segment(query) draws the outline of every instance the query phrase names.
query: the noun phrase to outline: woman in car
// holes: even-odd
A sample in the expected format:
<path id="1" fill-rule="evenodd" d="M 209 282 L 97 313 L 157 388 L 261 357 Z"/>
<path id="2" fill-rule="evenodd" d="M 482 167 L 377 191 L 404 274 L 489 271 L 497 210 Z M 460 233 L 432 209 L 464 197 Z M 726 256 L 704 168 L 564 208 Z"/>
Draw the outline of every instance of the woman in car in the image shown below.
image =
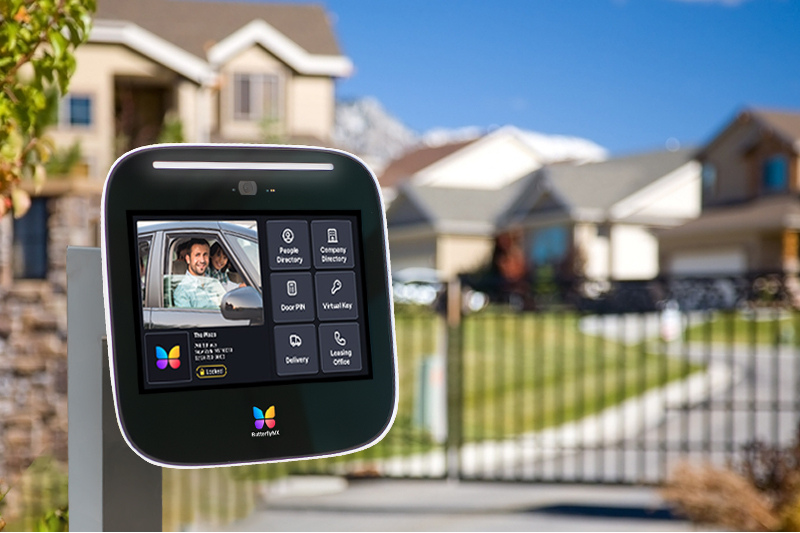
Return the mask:
<path id="1" fill-rule="evenodd" d="M 227 255 L 218 242 L 212 245 L 210 252 L 210 264 L 207 270 L 207 275 L 216 279 L 228 290 L 246 285 L 243 283 L 237 283 L 230 279 L 230 263 Z"/>

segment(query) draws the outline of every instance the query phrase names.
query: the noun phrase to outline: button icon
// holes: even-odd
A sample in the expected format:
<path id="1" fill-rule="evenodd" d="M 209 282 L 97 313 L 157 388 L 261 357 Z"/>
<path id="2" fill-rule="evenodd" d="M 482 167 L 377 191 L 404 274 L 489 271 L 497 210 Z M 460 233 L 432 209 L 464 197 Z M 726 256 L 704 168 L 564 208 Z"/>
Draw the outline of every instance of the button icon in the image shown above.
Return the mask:
<path id="1" fill-rule="evenodd" d="M 289 228 L 285 228 L 281 234 L 281 236 L 283 240 L 286 244 L 291 244 L 294 240 L 295 236 L 293 231 Z"/>
<path id="2" fill-rule="evenodd" d="M 289 335 L 289 343 L 291 347 L 296 348 L 302 346 L 302 338 L 298 335 L 293 333 Z"/>
<path id="3" fill-rule="evenodd" d="M 327 233 L 327 243 L 330 244 L 338 244 L 338 233 L 336 228 L 328 228 Z"/>
<path id="4" fill-rule="evenodd" d="M 287 294 L 292 297 L 297 296 L 298 291 L 297 286 L 297 282 L 294 280 L 288 280 L 286 285 L 287 289 Z"/>
<path id="5" fill-rule="evenodd" d="M 347 343 L 346 339 L 341 335 L 340 331 L 336 330 L 333 335 L 335 342 L 341 346 L 345 346 Z"/>
<path id="6" fill-rule="evenodd" d="M 342 289 L 342 284 L 341 280 L 337 278 L 334 281 L 331 288 L 331 295 L 334 295 Z"/>

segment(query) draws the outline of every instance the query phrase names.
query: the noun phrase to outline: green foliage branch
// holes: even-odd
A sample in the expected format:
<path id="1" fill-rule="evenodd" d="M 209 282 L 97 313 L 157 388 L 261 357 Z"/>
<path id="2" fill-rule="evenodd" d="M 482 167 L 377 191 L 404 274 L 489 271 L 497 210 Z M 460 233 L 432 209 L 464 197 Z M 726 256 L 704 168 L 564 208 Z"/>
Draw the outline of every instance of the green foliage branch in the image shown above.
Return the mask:
<path id="1" fill-rule="evenodd" d="M 45 166 L 53 150 L 52 140 L 45 135 L 45 128 L 53 122 L 56 115 L 58 98 L 67 92 L 70 79 L 76 68 L 75 48 L 87 40 L 91 29 L 91 17 L 96 7 L 96 0 L 0 0 L 0 218 L 10 211 L 17 217 L 24 215 L 30 205 L 30 197 L 20 186 L 23 180 L 31 180 L 36 188 L 41 188 L 46 175 Z"/>

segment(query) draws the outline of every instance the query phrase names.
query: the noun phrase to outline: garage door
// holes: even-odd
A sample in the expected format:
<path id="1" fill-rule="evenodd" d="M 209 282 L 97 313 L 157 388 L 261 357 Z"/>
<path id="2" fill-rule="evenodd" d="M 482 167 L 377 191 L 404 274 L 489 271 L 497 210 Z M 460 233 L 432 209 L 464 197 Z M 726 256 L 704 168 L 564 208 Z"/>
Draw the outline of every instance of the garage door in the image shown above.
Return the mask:
<path id="1" fill-rule="evenodd" d="M 735 248 L 708 250 L 694 252 L 675 253 L 670 266 L 670 273 L 674 275 L 701 275 L 740 274 L 747 271 L 747 262 L 745 253 L 741 249 Z"/>

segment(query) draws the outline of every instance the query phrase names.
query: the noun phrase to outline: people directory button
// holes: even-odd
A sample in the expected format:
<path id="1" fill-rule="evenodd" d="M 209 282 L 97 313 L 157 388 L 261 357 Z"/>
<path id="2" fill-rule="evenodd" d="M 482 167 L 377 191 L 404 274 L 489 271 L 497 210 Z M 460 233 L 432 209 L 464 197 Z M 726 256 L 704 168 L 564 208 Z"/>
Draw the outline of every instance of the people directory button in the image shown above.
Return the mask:
<path id="1" fill-rule="evenodd" d="M 353 248 L 351 223 L 347 220 L 316 220 L 311 222 L 311 229 L 313 248 L 314 266 L 319 269 L 351 268 L 355 265 Z"/>
<path id="2" fill-rule="evenodd" d="M 279 376 L 285 376 L 317 373 L 319 369 L 317 350 L 316 327 L 312 324 L 301 325 L 275 326 L 274 331 L 276 358 L 276 369 Z"/>
<path id="3" fill-rule="evenodd" d="M 311 265 L 311 258 L 308 228 L 308 222 L 303 220 L 278 220 L 267 222 L 267 238 L 270 268 L 274 270 L 290 270 L 309 269 Z"/>
<path id="4" fill-rule="evenodd" d="M 329 272 L 317 272 L 315 278 L 317 301 L 317 315 L 320 320 L 345 320 L 358 318 L 358 307 L 356 299 L 356 278 L 353 271 L 343 271 Z"/>

